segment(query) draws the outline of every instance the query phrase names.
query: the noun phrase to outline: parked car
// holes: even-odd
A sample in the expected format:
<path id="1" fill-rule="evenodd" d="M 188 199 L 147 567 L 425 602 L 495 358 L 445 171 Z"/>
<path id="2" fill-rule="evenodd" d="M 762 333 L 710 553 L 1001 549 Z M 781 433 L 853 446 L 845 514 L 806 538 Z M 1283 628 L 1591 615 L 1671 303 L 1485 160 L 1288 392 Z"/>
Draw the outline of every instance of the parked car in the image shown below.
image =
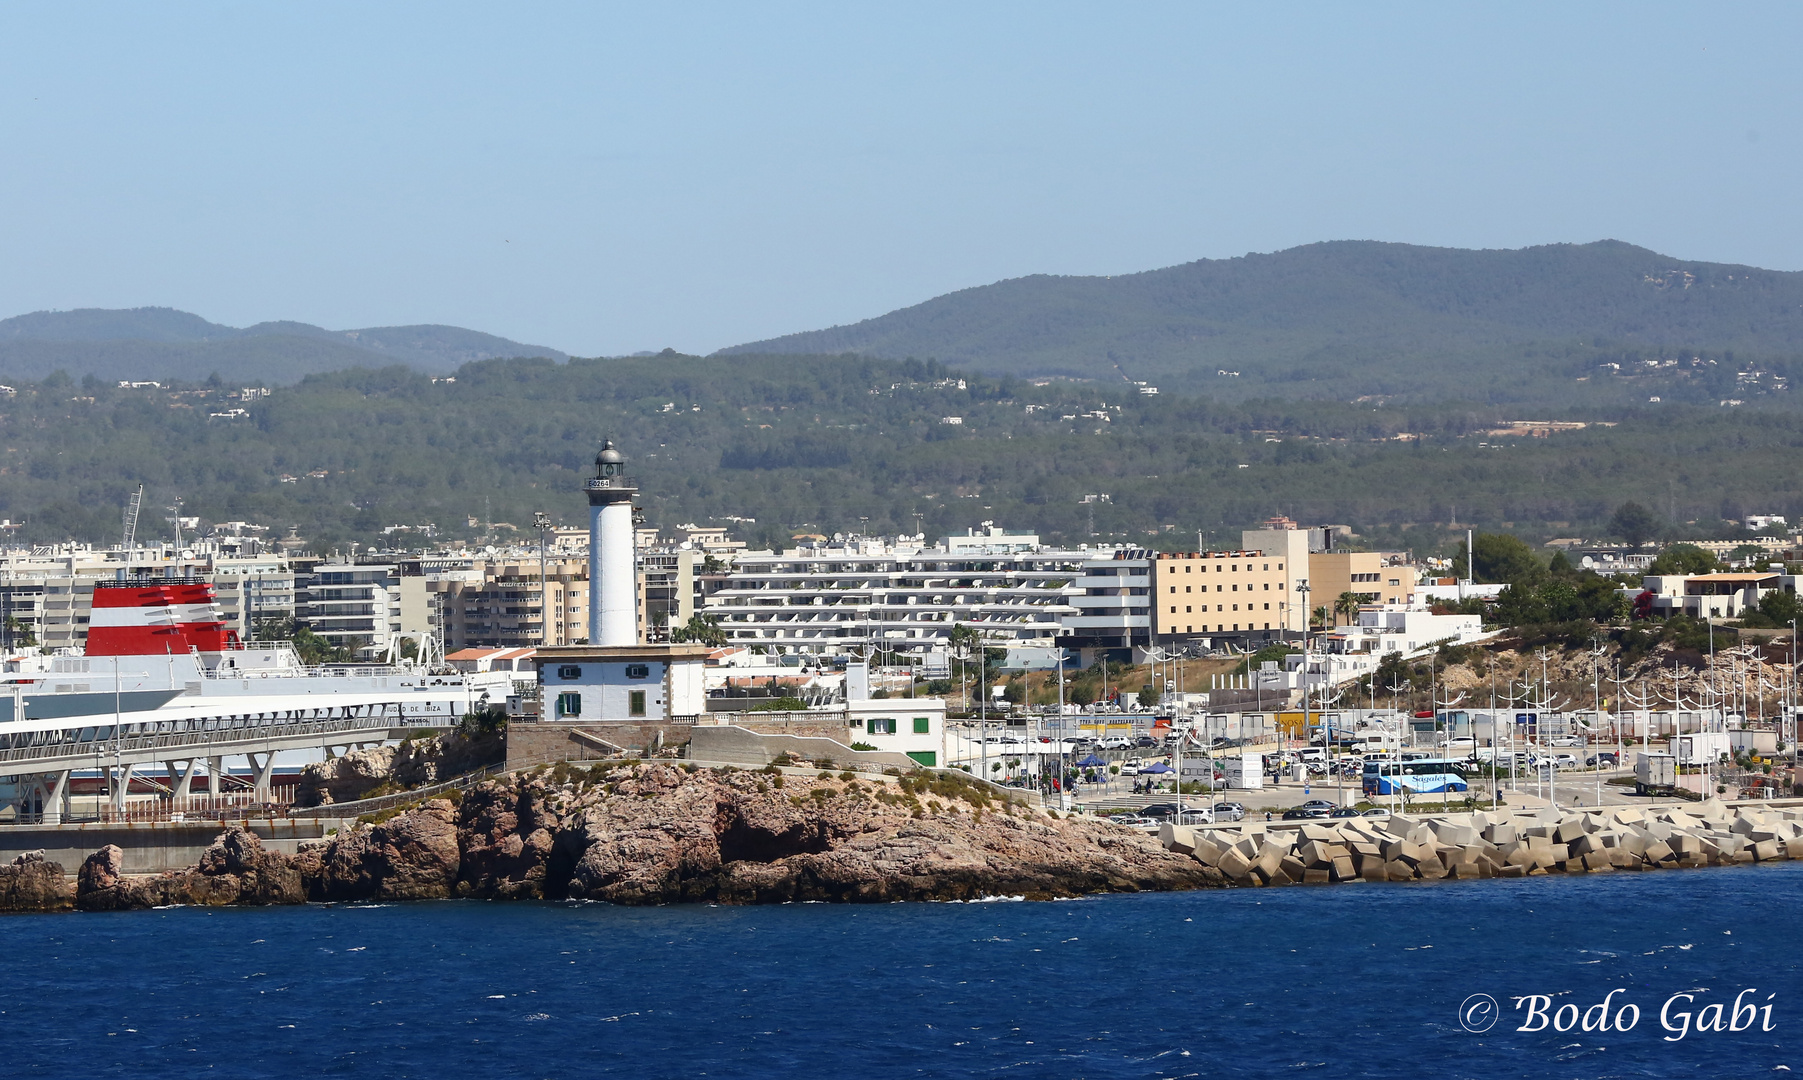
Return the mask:
<path id="1" fill-rule="evenodd" d="M 1174 823 L 1182 825 L 1207 825 L 1216 823 L 1212 811 L 1206 808 L 1187 808 L 1174 819 Z"/>
<path id="2" fill-rule="evenodd" d="M 1388 809 L 1381 807 L 1374 807 L 1363 812 L 1362 817 L 1382 819 L 1390 817 L 1391 813 Z"/>
<path id="3" fill-rule="evenodd" d="M 1612 752 L 1603 752 L 1591 756 L 1585 760 L 1588 767 L 1596 767 L 1613 768 L 1617 766 L 1618 762 L 1616 754 Z"/>
<path id="4" fill-rule="evenodd" d="M 1353 807 L 1344 807 L 1332 811 L 1328 816 L 1331 818 L 1355 818 L 1363 816 L 1361 812 Z"/>
<path id="5" fill-rule="evenodd" d="M 1283 813 L 1282 820 L 1298 820 L 1323 819 L 1329 817 L 1329 810 L 1304 806 L 1291 809 Z"/>
<path id="6" fill-rule="evenodd" d="M 1140 809 L 1138 814 L 1160 820 L 1165 820 L 1177 813 L 1178 807 L 1173 803 L 1151 804 Z"/>
<path id="7" fill-rule="evenodd" d="M 1216 821 L 1240 821 L 1245 817 L 1246 811 L 1243 805 L 1236 802 L 1223 802 L 1214 804 L 1212 811 Z"/>
<path id="8" fill-rule="evenodd" d="M 1560 747 L 1575 747 L 1583 745 L 1583 741 L 1579 736 L 1557 736 L 1546 740 L 1546 745 Z"/>
<path id="9" fill-rule="evenodd" d="M 1123 759 L 1120 766 L 1120 775 L 1137 775 L 1145 763 L 1142 758 L 1134 757 Z"/>
<path id="10" fill-rule="evenodd" d="M 1575 754 L 1561 753 L 1553 756 L 1549 759 L 1553 767 L 1557 769 L 1573 769 L 1578 767 L 1578 759 Z"/>
<path id="11" fill-rule="evenodd" d="M 1137 815 L 1116 815 L 1108 819 L 1113 823 L 1144 832 L 1157 833 L 1161 823 L 1155 819 Z"/>
<path id="12" fill-rule="evenodd" d="M 1133 745 L 1139 748 L 1154 748 L 1158 745 L 1156 740 L 1150 735 L 1142 735 L 1135 739 Z"/>
<path id="13" fill-rule="evenodd" d="M 1301 804 L 1300 809 L 1311 810 L 1318 810 L 1324 813 L 1330 812 L 1337 808 L 1333 802 L 1322 799 L 1314 799 Z"/>

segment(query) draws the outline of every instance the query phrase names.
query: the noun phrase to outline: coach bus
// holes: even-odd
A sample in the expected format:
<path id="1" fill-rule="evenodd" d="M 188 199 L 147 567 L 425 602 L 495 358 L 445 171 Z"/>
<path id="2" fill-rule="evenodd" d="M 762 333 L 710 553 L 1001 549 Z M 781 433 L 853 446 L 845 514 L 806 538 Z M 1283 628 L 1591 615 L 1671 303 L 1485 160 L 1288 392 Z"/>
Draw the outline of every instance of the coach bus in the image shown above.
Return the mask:
<path id="1" fill-rule="evenodd" d="M 1389 795 L 1404 793 L 1415 794 L 1462 792 L 1469 790 L 1462 762 L 1444 758 L 1421 758 L 1405 761 L 1367 760 L 1363 772 L 1363 793 L 1368 796 Z"/>

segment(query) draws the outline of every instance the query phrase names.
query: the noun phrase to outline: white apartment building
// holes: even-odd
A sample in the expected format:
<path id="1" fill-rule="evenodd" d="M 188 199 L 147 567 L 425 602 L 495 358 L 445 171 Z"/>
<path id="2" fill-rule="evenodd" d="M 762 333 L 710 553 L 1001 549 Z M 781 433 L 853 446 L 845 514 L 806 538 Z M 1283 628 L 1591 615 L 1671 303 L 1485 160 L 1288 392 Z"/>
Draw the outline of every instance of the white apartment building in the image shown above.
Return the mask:
<path id="1" fill-rule="evenodd" d="M 915 653 L 944 648 L 953 628 L 962 623 L 978 630 L 997 647 L 1053 644 L 1080 610 L 1076 602 L 1089 579 L 1104 587 L 1102 576 L 1088 573 L 1099 552 L 1043 550 L 1034 537 L 994 532 L 995 546 L 971 542 L 988 536 L 974 532 L 927 548 L 917 536 L 886 540 L 854 537 L 817 542 L 779 553 L 740 552 L 721 588 L 709 597 L 706 614 L 716 617 L 734 644 L 781 653 L 837 654 L 850 651 L 887 650 Z M 1090 610 L 1115 610 L 1118 598 L 1106 597 Z M 1120 579 L 1108 576 L 1106 586 L 1118 588 Z"/>
<path id="2" fill-rule="evenodd" d="M 1064 619 L 1059 646 L 1078 650 L 1083 666 L 1088 667 L 1097 652 L 1125 650 L 1150 645 L 1152 638 L 1152 554 L 1141 549 L 1127 548 L 1111 551 L 1078 552 L 1085 557 L 1077 564 L 1081 575 L 1075 580 L 1069 602 L 1077 611 Z"/>

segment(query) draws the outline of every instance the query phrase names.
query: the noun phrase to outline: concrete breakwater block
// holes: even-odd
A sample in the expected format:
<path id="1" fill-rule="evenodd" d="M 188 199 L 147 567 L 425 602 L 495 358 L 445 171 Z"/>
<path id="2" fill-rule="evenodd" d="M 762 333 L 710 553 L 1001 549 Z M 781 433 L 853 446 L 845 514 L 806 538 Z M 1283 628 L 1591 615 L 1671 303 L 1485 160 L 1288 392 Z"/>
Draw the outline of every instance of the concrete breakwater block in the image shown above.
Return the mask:
<path id="1" fill-rule="evenodd" d="M 1164 846 L 1220 871 L 1230 883 L 1249 886 L 1514 877 L 1553 873 L 1599 873 L 1728 865 L 1803 858 L 1803 808 L 1733 807 L 1715 801 L 1680 807 L 1621 807 L 1575 811 L 1478 812 L 1427 817 L 1396 815 L 1389 818 L 1316 821 L 1291 829 L 1265 826 L 1197 828 L 1166 825 L 1159 832 Z"/>

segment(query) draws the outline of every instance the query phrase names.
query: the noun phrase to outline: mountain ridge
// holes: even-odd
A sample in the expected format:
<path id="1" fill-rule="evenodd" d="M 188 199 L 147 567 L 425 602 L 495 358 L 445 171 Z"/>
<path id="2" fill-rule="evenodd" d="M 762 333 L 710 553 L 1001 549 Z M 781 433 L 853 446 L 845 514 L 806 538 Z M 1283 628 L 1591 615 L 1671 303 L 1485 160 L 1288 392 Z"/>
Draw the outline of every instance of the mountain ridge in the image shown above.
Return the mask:
<path id="1" fill-rule="evenodd" d="M 1687 349 L 1781 357 L 1803 356 L 1803 273 L 1678 259 L 1614 239 L 1586 243 L 1475 250 L 1365 241 L 1334 241 L 1111 276 L 1031 275 L 958 290 L 871 319 L 729 347 L 715 355 L 852 353 L 886 358 L 930 358 L 992 374 L 1153 380 L 1190 390 L 1341 396 L 1387 392 L 1384 385 L 1409 381 L 1429 396 L 1468 395 L 1471 364 L 1493 377 L 1540 377 L 1549 365 L 1560 376 L 1629 352 L 1661 357 Z"/>
<path id="2" fill-rule="evenodd" d="M 427 324 L 334 331 L 297 321 L 269 321 L 242 328 L 213 323 L 198 315 L 163 306 L 125 309 L 90 308 L 31 312 L 0 321 L 0 375 L 39 379 L 58 369 L 76 377 L 90 375 L 107 379 L 179 379 L 199 382 L 215 373 L 231 380 L 291 383 L 307 375 L 355 367 L 378 367 L 400 363 L 431 374 L 448 374 L 469 361 L 529 355 L 567 360 L 565 352 L 454 326 Z"/>

